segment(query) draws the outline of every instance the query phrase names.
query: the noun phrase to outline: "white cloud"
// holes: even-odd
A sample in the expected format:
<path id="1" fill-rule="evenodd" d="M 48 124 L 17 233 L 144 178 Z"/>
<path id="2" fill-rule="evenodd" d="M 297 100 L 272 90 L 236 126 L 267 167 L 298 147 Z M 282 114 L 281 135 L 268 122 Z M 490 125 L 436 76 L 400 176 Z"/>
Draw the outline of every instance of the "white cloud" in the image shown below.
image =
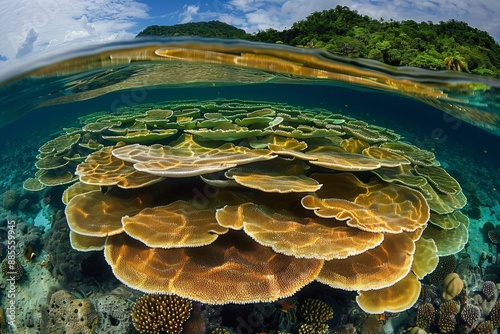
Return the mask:
<path id="1" fill-rule="evenodd" d="M 229 0 L 227 4 L 228 7 L 233 10 L 244 11 L 251 11 L 254 7 L 253 3 L 256 1 L 252 0 Z"/>
<path id="2" fill-rule="evenodd" d="M 212 20 L 216 19 L 221 21 L 232 25 L 243 29 L 248 30 L 244 28 L 248 23 L 249 22 L 245 19 L 247 18 L 232 15 L 228 13 L 217 15 L 212 15 Z"/>
<path id="3" fill-rule="evenodd" d="M 87 16 L 83 15 L 80 19 L 79 21 L 81 25 L 81 26 L 84 30 L 89 32 L 91 33 L 95 33 L 96 29 L 95 25 L 89 22 Z"/>
<path id="4" fill-rule="evenodd" d="M 87 37 L 90 37 L 96 35 L 96 28 L 94 24 L 90 23 L 85 15 L 83 15 L 78 21 L 80 25 L 80 27 L 75 27 L 81 29 L 77 30 L 67 30 L 64 37 L 64 41 L 70 41 Z"/>
<path id="5" fill-rule="evenodd" d="M 284 27 L 282 27 L 278 16 L 263 9 L 259 9 L 245 14 L 249 27 L 251 27 L 251 30 L 255 30 L 255 27 L 258 30 L 265 30 L 271 28 L 276 29 L 280 29 Z"/>
<path id="6" fill-rule="evenodd" d="M 18 49 L 16 55 L 16 59 L 20 59 L 28 54 L 33 50 L 33 46 L 36 41 L 37 40 L 39 35 L 35 30 L 34 28 L 31 28 L 28 32 L 24 41 Z"/>
<path id="7" fill-rule="evenodd" d="M 90 33 L 84 30 L 72 30 L 70 31 L 66 31 L 64 38 L 65 43 L 66 42 L 69 41 L 73 41 L 73 40 L 91 36 Z"/>
<path id="8" fill-rule="evenodd" d="M 182 8 L 184 9 L 180 16 L 182 19 L 181 23 L 187 23 L 193 21 L 193 18 L 199 14 L 198 12 L 199 12 L 200 7 L 195 5 L 190 5 L 188 6 L 186 5 Z"/>
<path id="9" fill-rule="evenodd" d="M 2 13 L 2 22 L 0 26 L 0 45 L 2 45 L 2 55 L 9 59 L 7 63 L 21 55 L 25 56 L 42 53 L 50 49 L 62 49 L 67 43 L 80 45 L 107 41 L 111 39 L 135 37 L 133 33 L 126 32 L 136 24 L 136 20 L 148 17 L 147 11 L 148 7 L 144 4 L 134 0 L 73 0 L 69 2 L 65 0 L 28 0 L 8 1 L 2 0 L 0 4 L 0 13 Z M 34 39 L 32 31 L 38 33 L 38 37 Z M 29 33 L 31 37 L 27 39 Z"/>
<path id="10" fill-rule="evenodd" d="M 347 6 L 363 15 L 367 15 L 376 19 L 381 18 L 399 20 L 414 20 L 418 22 L 431 20 L 436 23 L 453 19 L 467 22 L 470 26 L 487 31 L 498 41 L 500 40 L 500 0 L 483 0 L 479 2 L 474 0 L 426 0 L 422 1 L 402 0 L 266 0 L 212 0 L 215 4 L 211 9 L 204 11 L 197 7 L 195 11 L 186 14 L 186 9 L 192 6 L 185 6 L 185 14 L 181 18 L 189 17 L 189 21 L 200 21 L 210 19 L 216 19 L 234 25 L 251 33 L 271 28 L 280 30 L 291 27 L 293 23 L 304 19 L 313 12 L 333 8 L 338 5 Z"/>

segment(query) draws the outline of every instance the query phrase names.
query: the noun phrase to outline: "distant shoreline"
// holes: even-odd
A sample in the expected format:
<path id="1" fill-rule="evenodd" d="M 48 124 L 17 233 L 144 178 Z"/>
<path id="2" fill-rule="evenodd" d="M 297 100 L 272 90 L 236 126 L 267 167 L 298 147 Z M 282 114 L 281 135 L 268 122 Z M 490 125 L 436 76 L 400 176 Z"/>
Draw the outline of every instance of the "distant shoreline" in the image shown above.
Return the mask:
<path id="1" fill-rule="evenodd" d="M 333 9 L 312 13 L 304 20 L 294 23 L 291 28 L 280 31 L 269 29 L 252 34 L 228 24 L 219 21 L 195 22 L 165 26 L 151 25 L 140 32 L 137 36 L 181 36 L 188 35 L 205 37 L 236 38 L 262 42 L 286 44 L 298 47 L 322 49 L 335 54 L 349 57 L 374 59 L 393 66 L 412 66 L 434 70 L 455 70 L 500 78 L 500 44 L 487 32 L 471 27 L 465 22 L 454 20 L 436 23 L 430 22 L 401 21 L 374 19 L 343 6 L 338 6 Z"/>

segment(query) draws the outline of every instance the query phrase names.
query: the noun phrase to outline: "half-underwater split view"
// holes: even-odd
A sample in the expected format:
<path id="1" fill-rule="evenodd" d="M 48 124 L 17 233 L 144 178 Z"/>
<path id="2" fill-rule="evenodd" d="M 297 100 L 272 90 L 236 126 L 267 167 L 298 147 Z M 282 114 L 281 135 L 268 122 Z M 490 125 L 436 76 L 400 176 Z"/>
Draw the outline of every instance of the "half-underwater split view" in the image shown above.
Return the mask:
<path id="1" fill-rule="evenodd" d="M 498 333 L 500 320 L 500 45 L 487 33 L 454 20 L 435 24 L 373 19 L 341 6 L 312 15 L 285 31 L 269 29 L 250 34 L 217 21 L 144 29 L 139 37 L 107 43 L 78 45 L 25 58 L 4 64 L 0 73 L 0 262 L 0 333 L 123 334 L 293 334 Z M 329 23 L 340 16 L 358 41 L 381 38 L 370 51 L 344 39 L 344 54 L 335 51 L 335 37 L 321 41 L 323 34 L 307 40 L 311 21 L 319 25 L 326 16 Z M 430 45 L 444 37 L 460 51 L 437 61 L 446 50 L 425 53 L 413 44 L 404 55 L 391 34 L 411 40 L 414 23 L 417 31 L 442 31 L 438 38 L 419 40 Z M 488 40 L 489 49 L 481 45 L 482 59 L 464 51 L 472 46 L 453 41 L 444 27 L 471 30 L 467 36 L 477 44 Z M 221 28 L 241 35 L 219 35 Z M 17 53 L 26 50 L 27 37 Z M 401 55 L 395 64 L 395 50 Z"/>

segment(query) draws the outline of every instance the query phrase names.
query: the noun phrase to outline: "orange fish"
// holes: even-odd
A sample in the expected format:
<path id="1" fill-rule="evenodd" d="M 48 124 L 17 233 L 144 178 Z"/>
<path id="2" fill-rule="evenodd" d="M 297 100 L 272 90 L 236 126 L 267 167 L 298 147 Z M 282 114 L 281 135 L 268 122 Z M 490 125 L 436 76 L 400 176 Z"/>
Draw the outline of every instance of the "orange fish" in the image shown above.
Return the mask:
<path id="1" fill-rule="evenodd" d="M 282 312 L 287 313 L 288 311 L 289 310 L 295 308 L 295 304 L 292 303 L 286 300 L 281 300 L 283 301 L 278 301 L 278 305 L 279 303 L 281 307 L 280 309 Z"/>

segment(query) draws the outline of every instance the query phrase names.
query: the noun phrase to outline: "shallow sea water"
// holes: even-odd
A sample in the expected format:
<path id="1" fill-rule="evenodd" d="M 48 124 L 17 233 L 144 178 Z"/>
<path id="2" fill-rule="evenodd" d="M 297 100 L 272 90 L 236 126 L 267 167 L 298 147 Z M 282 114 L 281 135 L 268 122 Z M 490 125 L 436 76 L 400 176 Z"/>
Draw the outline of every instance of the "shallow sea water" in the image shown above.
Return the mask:
<path id="1" fill-rule="evenodd" d="M 184 333 L 403 333 L 420 324 L 416 315 L 422 304 L 433 304 L 438 317 L 424 329 L 429 332 L 442 330 L 440 306 L 444 304 L 442 278 L 430 278 L 431 271 L 456 272 L 465 289 L 453 298 L 460 311 L 472 305 L 481 311 L 473 323 L 457 312 L 451 331 L 464 332 L 494 320 L 492 313 L 499 292 L 490 298 L 483 291 L 484 282 L 500 283 L 500 270 L 494 238 L 500 231 L 500 80 L 452 72 L 434 72 L 413 68 L 393 68 L 368 60 L 347 59 L 322 52 L 271 45 L 209 39 L 139 40 L 80 50 L 26 64 L 0 76 L 0 191 L 3 195 L 0 211 L 0 256 L 8 261 L 1 280 L 1 329 L 2 333 L 137 333 L 133 323 L 142 321 L 133 305 L 145 293 L 175 294 L 193 300 L 189 318 L 181 327 Z M 349 139 L 362 147 L 384 147 L 384 143 L 402 141 L 434 154 L 432 169 L 439 165 L 458 183 L 467 201 L 441 213 L 432 206 L 410 213 L 422 188 L 380 180 L 375 167 L 359 168 L 368 153 L 345 146 Z M 128 152 L 90 161 L 79 170 L 81 183 L 92 183 L 95 188 L 65 192 L 78 178 L 73 175 L 81 162 L 93 151 L 81 147 L 90 140 L 119 149 L 122 144 L 101 137 L 113 135 L 109 127 L 89 132 L 81 127 L 110 115 L 117 117 L 133 114 L 132 118 L 114 126 L 128 145 L 143 144 L 141 153 Z M 335 176 L 316 192 L 319 198 L 341 198 L 340 211 L 330 216 L 308 208 L 302 198 L 315 193 L 296 189 L 323 179 L 316 174 Z M 154 119 L 141 130 L 175 129 L 172 136 L 157 140 L 132 139 L 133 124 L 154 109 L 173 110 L 162 115 L 169 121 Z M 111 172 L 126 165 L 157 179 L 131 188 L 109 181 Z M 228 143 L 250 150 L 270 150 L 280 158 L 256 162 L 239 162 Z M 81 133 L 74 146 L 58 153 L 39 150 L 44 144 L 67 133 Z M 181 200 L 184 206 L 138 217 L 137 226 L 122 228 L 122 217 L 137 215 L 141 209 L 165 206 Z M 430 220 L 458 211 L 468 220 L 443 229 L 428 221 L 414 222 L 431 212 Z M 399 157 L 389 159 L 386 150 L 378 160 L 397 159 L 414 168 L 406 174 L 422 177 L 417 156 L 397 150 Z M 50 183 L 69 171 L 73 177 L 38 191 L 25 190 L 29 178 Z M 182 225 L 206 224 L 217 213 L 217 220 L 197 236 L 205 241 L 188 239 L 197 232 L 183 230 Z M 341 167 L 320 154 L 351 153 Z M 11 280 L 13 256 L 25 270 L 22 279 Z M 355 118 L 371 130 L 360 135 L 354 128 L 341 128 Z M 148 145 L 159 144 L 170 146 L 187 144 L 188 149 L 158 152 Z M 234 207 L 249 202 L 254 203 L 238 214 L 227 210 L 228 220 L 223 220 L 225 205 Z M 317 225 L 329 227 L 328 219 L 345 234 L 333 235 L 320 231 Z M 388 241 L 381 244 L 357 237 L 364 232 Z M 221 124 L 200 126 L 200 121 L 225 119 Z M 117 178 L 130 185 L 135 176 L 120 174 Z M 172 221 L 178 225 L 159 228 L 155 221 Z M 146 244 L 154 234 L 160 235 L 160 245 Z M 64 167 L 57 167 L 63 157 L 76 159 Z M 404 219 L 413 220 L 411 226 L 393 228 Z M 380 218 L 388 225 L 376 228 L 369 224 Z M 55 157 L 47 167 L 39 168 L 46 156 Z M 292 143 L 306 142 L 308 149 L 294 149 Z M 267 189 L 285 175 L 285 181 L 274 190 Z M 418 265 L 426 268 L 422 278 L 415 274 Z M 453 181 L 430 177 L 429 184 Z M 418 244 L 419 239 L 433 240 L 433 246 Z M 133 163 L 157 161 L 140 169 Z M 301 154 L 316 149 L 321 157 Z M 341 201 L 355 202 L 357 206 L 342 207 Z M 318 228 L 317 236 L 300 228 Z M 216 162 L 200 159 L 215 154 Z M 453 269 L 441 269 L 449 262 L 454 262 Z M 296 181 L 295 191 L 284 191 Z M 348 173 L 358 181 L 342 179 Z M 108 162 L 120 158 L 121 166 Z M 312 161 L 327 159 L 323 166 Z M 39 169 L 52 176 L 44 179 Z M 320 129 L 321 135 L 306 134 Z M 412 156 L 411 163 L 400 156 Z M 247 176 L 247 182 L 233 175 Z M 90 113 L 102 112 L 89 120 Z M 390 196 L 401 190 L 400 198 Z M 119 206 L 117 199 L 130 204 Z M 307 181 L 291 178 L 299 175 Z"/>

